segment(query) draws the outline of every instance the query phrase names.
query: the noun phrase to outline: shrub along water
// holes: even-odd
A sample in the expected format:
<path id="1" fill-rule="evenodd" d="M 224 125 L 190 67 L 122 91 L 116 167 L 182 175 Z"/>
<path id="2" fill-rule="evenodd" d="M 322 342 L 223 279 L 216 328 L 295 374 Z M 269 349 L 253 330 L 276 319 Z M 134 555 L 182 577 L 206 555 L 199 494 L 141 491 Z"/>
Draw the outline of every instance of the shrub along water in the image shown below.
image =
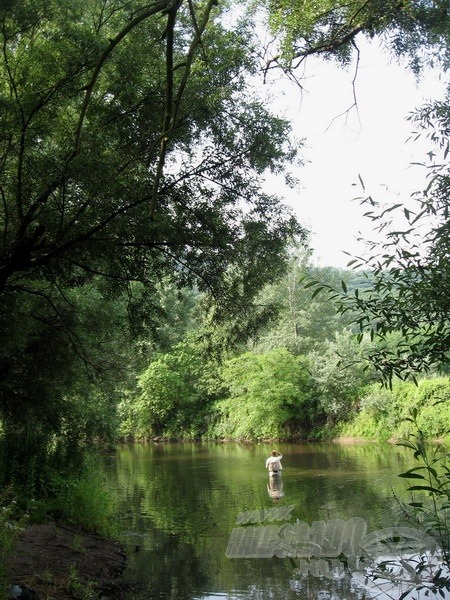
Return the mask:
<path id="1" fill-rule="evenodd" d="M 150 438 L 169 439 L 241 439 L 250 440 L 277 439 L 286 441 L 320 439 L 344 436 L 382 440 L 408 435 L 412 431 L 405 419 L 412 408 L 418 408 L 418 424 L 426 438 L 441 438 L 445 436 L 450 418 L 450 378 L 425 378 L 417 384 L 398 380 L 391 390 L 377 383 L 370 384 L 361 372 L 363 368 L 343 369 L 338 360 L 348 339 L 340 335 L 339 357 L 334 343 L 329 352 L 311 353 L 307 356 L 297 356 L 285 349 L 279 348 L 260 353 L 246 352 L 223 361 L 221 366 L 205 361 L 195 344 L 178 344 L 172 352 L 158 356 L 139 379 L 137 392 L 127 396 L 120 407 L 121 434 L 130 439 Z M 352 354 L 350 345 L 346 354 Z"/>
<path id="2" fill-rule="evenodd" d="M 353 420 L 346 423 L 340 423 L 336 428 L 337 435 L 358 437 L 377 440 L 406 437 L 414 432 L 414 426 L 408 418 L 412 409 L 416 410 L 417 425 L 425 439 L 445 438 L 449 432 L 448 425 L 450 421 L 450 378 L 442 378 L 423 379 L 416 385 L 412 382 L 395 382 L 391 391 L 377 384 L 369 386 L 360 401 L 360 409 Z"/>
<path id="3" fill-rule="evenodd" d="M 33 511 L 30 517 L 36 521 L 47 521 L 53 519 L 57 519 L 69 525 L 91 532 L 110 537 L 114 537 L 117 533 L 113 518 L 116 512 L 116 498 L 113 489 L 108 485 L 107 480 L 100 457 L 90 454 L 85 457 L 83 465 L 76 474 L 68 475 L 61 475 L 55 472 L 49 477 L 47 495 L 33 502 Z"/>
<path id="4" fill-rule="evenodd" d="M 116 510 L 116 501 L 114 492 L 107 483 L 101 455 L 86 452 L 82 458 L 78 457 L 78 468 L 70 472 L 45 465 L 39 488 L 28 485 L 18 479 L 10 485 L 0 498 L 0 547 L 6 550 L 14 542 L 17 522 L 20 514 L 33 522 L 46 522 L 54 519 L 90 532 L 112 537 L 116 535 L 113 517 Z"/>

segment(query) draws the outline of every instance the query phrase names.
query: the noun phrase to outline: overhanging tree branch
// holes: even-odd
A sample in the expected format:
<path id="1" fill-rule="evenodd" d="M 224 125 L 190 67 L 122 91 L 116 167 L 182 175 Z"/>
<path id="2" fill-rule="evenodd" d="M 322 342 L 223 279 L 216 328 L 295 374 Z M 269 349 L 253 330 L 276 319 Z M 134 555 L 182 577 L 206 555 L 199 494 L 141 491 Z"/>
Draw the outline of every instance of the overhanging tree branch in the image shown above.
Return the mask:
<path id="1" fill-rule="evenodd" d="M 211 12 L 214 6 L 217 6 L 217 0 L 209 0 L 205 8 L 202 21 L 198 23 L 193 16 L 195 34 L 192 40 L 184 63 L 183 64 L 184 72 L 176 95 L 174 98 L 173 81 L 173 53 L 174 31 L 178 6 L 174 6 L 172 15 L 169 12 L 166 36 L 167 41 L 166 52 L 166 64 L 167 70 L 171 65 L 171 74 L 167 73 L 166 102 L 166 111 L 164 117 L 159 157 L 154 181 L 150 211 L 150 218 L 154 219 L 157 206 L 158 194 L 166 156 L 168 143 L 173 132 L 176 126 L 178 113 L 180 105 L 186 86 L 197 48 L 202 42 L 202 36 L 210 19 Z"/>
<path id="2" fill-rule="evenodd" d="M 85 89 L 85 96 L 81 108 L 74 139 L 74 146 L 66 161 L 69 162 L 78 154 L 80 148 L 81 142 L 82 131 L 94 88 L 105 63 L 110 55 L 119 43 L 136 27 L 148 18 L 156 14 L 164 12 L 172 7 L 172 0 L 163 0 L 145 9 L 132 19 L 129 24 L 125 27 L 111 40 L 109 44 L 102 53 L 94 69 L 90 80 Z"/>

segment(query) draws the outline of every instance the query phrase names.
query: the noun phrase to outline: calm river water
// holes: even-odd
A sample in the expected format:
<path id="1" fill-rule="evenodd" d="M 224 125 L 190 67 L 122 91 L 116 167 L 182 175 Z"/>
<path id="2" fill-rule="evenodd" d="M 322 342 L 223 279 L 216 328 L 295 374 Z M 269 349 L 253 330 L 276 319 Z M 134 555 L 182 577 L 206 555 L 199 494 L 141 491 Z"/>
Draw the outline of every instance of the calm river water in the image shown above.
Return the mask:
<path id="1" fill-rule="evenodd" d="M 356 600 L 391 597 L 365 585 L 363 576 L 350 569 L 346 576 L 340 568 L 333 574 L 333 563 L 328 574 L 314 566 L 296 556 L 261 557 L 261 546 L 255 551 L 255 537 L 244 539 L 250 528 L 259 527 L 257 538 L 261 539 L 262 532 L 299 521 L 310 526 L 316 521 L 327 523 L 335 519 L 367 525 L 367 534 L 399 524 L 402 516 L 392 491 L 403 496 L 407 483 L 397 475 L 415 465 L 410 452 L 403 448 L 389 445 L 287 444 L 276 447 L 284 454 L 282 478 L 271 484 L 264 463 L 272 447 L 264 444 L 176 443 L 178 444 L 126 445 L 119 447 L 110 467 L 111 481 L 118 493 L 120 529 L 128 547 L 129 565 L 123 577 L 126 582 L 139 583 L 148 599 L 195 600 L 248 600 L 307 599 Z"/>

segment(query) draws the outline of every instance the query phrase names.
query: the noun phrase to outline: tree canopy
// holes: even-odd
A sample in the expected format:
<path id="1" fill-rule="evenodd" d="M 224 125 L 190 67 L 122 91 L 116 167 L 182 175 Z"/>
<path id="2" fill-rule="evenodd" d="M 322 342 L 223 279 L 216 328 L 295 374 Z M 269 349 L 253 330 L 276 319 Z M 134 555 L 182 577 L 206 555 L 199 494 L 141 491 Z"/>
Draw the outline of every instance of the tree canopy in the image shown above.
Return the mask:
<path id="1" fill-rule="evenodd" d="M 92 304 L 81 310 L 80 301 L 90 293 L 102 304 L 125 298 L 123 317 L 127 311 L 150 330 L 158 324 L 158 285 L 164 278 L 205 291 L 224 308 L 249 305 L 265 281 L 283 272 L 289 243 L 305 233 L 288 209 L 260 189 L 265 170 L 278 170 L 295 158 L 297 148 L 289 142 L 289 124 L 272 116 L 250 91 L 246 79 L 256 71 L 250 24 L 240 24 L 232 30 L 223 26 L 216 2 L 155 2 L 147 4 L 119 0 L 28 1 L 4 3 L 0 11 L 2 38 L 0 101 L 2 128 L 0 143 L 0 278 L 2 347 L 0 351 L 1 392 L 0 404 L 5 414 L 20 414 L 25 406 L 41 405 L 51 398 L 53 404 L 67 387 L 71 372 L 80 377 L 82 361 L 96 373 L 103 373 L 106 356 L 112 357 L 99 319 L 89 331 Z M 142 282 L 145 288 L 138 288 L 131 282 Z"/>
<path id="2" fill-rule="evenodd" d="M 267 0 L 263 3 L 268 12 L 268 21 L 272 31 L 276 37 L 278 50 L 268 59 L 266 69 L 281 67 L 289 74 L 297 77 L 298 68 L 309 55 L 320 55 L 327 59 L 337 60 L 346 66 L 352 54 L 358 47 L 358 36 L 362 35 L 371 38 L 376 37 L 383 41 L 386 47 L 398 57 L 406 57 L 414 70 L 418 72 L 424 64 L 428 64 L 434 60 L 448 66 L 449 57 L 448 4 L 444 1 L 414 0 L 410 1 L 396 0 L 322 0 L 318 2 L 312 2 L 292 0 Z"/>

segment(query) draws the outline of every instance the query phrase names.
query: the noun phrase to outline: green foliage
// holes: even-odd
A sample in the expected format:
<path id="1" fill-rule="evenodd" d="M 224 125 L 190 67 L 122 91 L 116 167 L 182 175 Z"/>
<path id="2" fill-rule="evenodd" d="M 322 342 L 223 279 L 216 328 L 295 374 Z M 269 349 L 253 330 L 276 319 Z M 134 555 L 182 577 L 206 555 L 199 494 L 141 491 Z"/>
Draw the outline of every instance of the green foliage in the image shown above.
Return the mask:
<path id="1" fill-rule="evenodd" d="M 92 439 L 112 436 L 117 425 L 115 405 L 129 392 L 134 375 L 156 349 L 164 350 L 184 337 L 190 326 L 182 312 L 191 305 L 192 297 L 177 298 L 177 290 L 195 289 L 215 300 L 217 320 L 223 324 L 237 307 L 254 325 L 260 312 L 254 301 L 263 284 L 284 272 L 289 242 L 305 234 L 290 210 L 261 190 L 262 173 L 282 170 L 294 160 L 299 145 L 291 141 L 288 123 L 272 115 L 250 91 L 249 80 L 257 65 L 251 25 L 239 24 L 232 30 L 220 24 L 220 7 L 214 2 L 161 2 L 144 6 L 136 0 L 124 3 L 71 0 L 27 0 L 0 7 L 3 59 L 0 66 L 0 115 L 2 131 L 0 142 L 0 339 L 0 412 L 4 433 L 2 478 L 22 482 L 32 490 L 44 489 L 48 469 L 77 467 L 80 453 Z M 243 339 L 249 332 L 242 328 L 236 332 Z"/>
<path id="2" fill-rule="evenodd" d="M 424 407 L 420 412 L 420 416 L 418 419 L 418 425 L 426 438 L 428 439 L 445 438 L 450 432 L 450 399 L 448 396 L 445 404 L 428 406 Z"/>
<path id="3" fill-rule="evenodd" d="M 52 472 L 47 485 L 46 496 L 34 502 L 34 513 L 33 518 L 37 520 L 58 519 L 65 523 L 99 535 L 114 536 L 118 534 L 113 518 L 116 510 L 116 501 L 115 492 L 108 483 L 100 460 L 88 454 L 80 471 L 69 475 Z"/>
<path id="4" fill-rule="evenodd" d="M 368 208 L 366 215 L 384 235 L 385 243 L 379 240 L 367 241 L 369 251 L 366 259 L 353 259 L 354 268 L 365 268 L 369 284 L 365 289 L 348 292 L 336 289 L 330 292 L 330 297 L 336 301 L 340 312 L 351 315 L 352 321 L 361 332 L 366 332 L 377 342 L 368 358 L 389 385 L 395 377 L 413 379 L 420 373 L 444 372 L 448 371 L 450 338 L 449 265 L 448 260 L 449 248 L 448 224 L 450 180 L 448 158 L 448 129 L 450 122 L 449 97 L 444 101 L 425 106 L 412 119 L 417 128 L 416 137 L 425 136 L 434 145 L 428 156 L 429 160 L 421 166 L 426 167 L 429 181 L 425 190 L 416 193 L 408 207 L 402 203 L 384 206 L 370 196 L 366 196 L 362 201 Z"/>
<path id="5" fill-rule="evenodd" d="M 74 527 L 107 536 L 114 536 L 118 534 L 113 519 L 116 509 L 116 501 L 115 492 L 108 483 L 104 468 L 103 458 L 94 455 L 90 452 L 85 452 L 77 467 L 72 464 L 64 468 L 60 465 L 49 463 L 48 456 L 44 465 L 37 465 L 36 472 L 39 476 L 40 488 L 34 489 L 26 486 L 20 481 L 4 489 L 0 519 L 3 524 L 0 530 L 0 552 L 7 550 L 16 538 L 26 520 L 34 522 L 46 522 L 50 520 L 58 520 Z"/>
<path id="6" fill-rule="evenodd" d="M 153 298 L 153 304 L 156 304 L 155 300 L 159 301 L 157 310 L 158 318 L 155 323 L 151 326 L 150 332 L 154 345 L 159 352 L 169 352 L 177 343 L 181 343 L 189 334 L 199 328 L 197 322 L 201 317 L 201 310 L 200 305 L 202 296 L 194 290 L 187 288 L 181 289 L 176 286 L 175 282 L 168 280 L 164 280 L 157 285 L 157 292 Z M 147 310 L 144 318 L 149 318 L 148 309 Z"/>
<path id="7" fill-rule="evenodd" d="M 383 373 L 401 373 L 405 366 L 415 370 L 446 358 L 448 348 L 446 295 L 435 292 L 447 275 L 446 225 L 448 181 L 446 168 L 435 167 L 419 214 L 436 214 L 440 226 L 425 240 L 431 250 L 427 264 L 399 263 L 402 268 L 376 272 L 364 297 L 346 280 L 341 289 L 354 303 L 341 305 L 342 319 L 315 289 L 310 297 L 299 284 L 303 265 L 278 287 L 276 282 L 286 273 L 291 245 L 306 242 L 306 233 L 280 199 L 263 193 L 262 182 L 267 172 L 284 173 L 296 159 L 300 145 L 292 140 L 288 122 L 272 115 L 251 89 L 260 61 L 252 16 L 226 27 L 221 18 L 228 5 L 213 1 L 163 2 L 143 6 L 136 0 L 124 3 L 70 0 L 8 2 L 0 8 L 3 59 L 0 68 L 0 196 L 0 394 L 2 478 L 22 484 L 32 493 L 46 490 L 53 471 L 76 469 L 82 464 L 82 451 L 95 439 L 112 439 L 117 428 L 119 401 L 124 434 L 196 436 L 212 430 L 213 403 L 222 393 L 216 365 L 205 354 L 223 359 L 255 335 L 281 311 L 275 331 L 265 332 L 258 348 L 272 351 L 251 361 L 246 354 L 223 369 L 231 397 L 218 404 L 221 416 L 215 429 L 225 436 L 286 437 L 323 418 L 346 418 L 364 381 L 358 367 L 341 374 L 334 354 L 348 352 L 330 342 L 332 329 L 342 331 L 348 317 L 380 343 L 371 353 L 371 360 Z M 447 16 L 440 2 L 271 2 L 265 3 L 273 30 L 280 36 L 284 69 L 314 52 L 347 60 L 356 34 L 387 34 L 398 54 L 448 46 Z M 420 115 L 419 122 L 446 132 L 449 118 L 444 106 L 432 106 Z M 230 379 L 233 370 L 244 380 L 238 361 L 249 361 L 254 375 L 240 391 Z M 385 339 L 400 331 L 402 338 L 396 358 Z M 316 350 L 308 359 L 314 381 L 306 373 L 306 362 L 278 348 L 287 348 L 300 356 Z M 139 380 L 140 396 L 134 399 L 134 377 L 151 361 Z M 243 403 L 243 419 L 232 427 L 239 398 Z M 326 272 L 326 287 L 334 287 L 338 273 Z M 197 322 L 202 322 L 195 344 L 188 340 Z M 441 134 L 436 136 L 446 157 L 448 150 Z M 430 416 L 424 415 L 424 425 L 431 431 Z M 398 234 L 390 242 L 400 249 Z"/>
<path id="8" fill-rule="evenodd" d="M 413 546 L 408 546 L 408 538 L 403 545 L 403 550 L 398 556 L 391 556 L 366 570 L 366 576 L 378 585 L 388 582 L 397 589 L 397 596 L 401 598 L 414 597 L 445 597 L 450 587 L 449 575 L 450 547 L 450 489 L 448 455 L 441 447 L 428 447 L 420 431 L 397 443 L 410 449 L 419 465 L 399 475 L 410 483 L 407 491 L 411 493 L 411 499 L 408 503 L 397 499 L 408 525 L 414 525 Z M 416 425 L 417 412 L 413 411 L 409 420 Z M 422 547 L 416 547 L 419 540 Z M 389 549 L 389 539 L 385 542 Z"/>
<path id="9" fill-rule="evenodd" d="M 416 202 L 411 209 L 404 201 L 387 207 L 363 191 L 366 214 L 387 241 L 368 241 L 368 258 L 356 258 L 350 262 L 355 268 L 364 269 L 368 281 L 356 289 L 329 283 L 326 279 L 317 283 L 315 290 L 328 289 L 341 315 L 347 315 L 361 335 L 366 331 L 377 344 L 367 357 L 390 385 L 395 377 L 408 378 L 424 372 L 433 373 L 437 367 L 448 367 L 449 329 L 448 211 L 449 185 L 448 154 L 449 96 L 441 102 L 428 103 L 410 118 L 415 128 L 413 138 L 424 136 L 430 140 L 429 162 L 423 165 L 428 170 L 429 186 L 415 195 Z M 416 0 L 411 2 L 354 0 L 347 2 L 323 0 L 317 2 L 271 1 L 265 1 L 272 29 L 278 37 L 278 46 L 267 60 L 266 71 L 280 66 L 293 78 L 302 79 L 301 63 L 310 55 L 322 55 L 327 58 L 336 58 L 345 64 L 358 46 L 358 36 L 376 37 L 398 57 L 406 57 L 417 74 L 426 63 L 446 70 L 449 66 L 449 15 L 447 3 Z M 399 338 L 396 346 L 391 343 L 393 334 Z"/>
<path id="10" fill-rule="evenodd" d="M 330 341 L 322 352 L 314 351 L 308 355 L 309 368 L 315 391 L 319 399 L 319 403 L 328 418 L 328 423 L 332 425 L 339 421 L 347 421 L 354 413 L 355 408 L 359 403 L 364 387 L 373 380 L 373 374 L 365 369 L 362 359 L 365 349 L 357 344 L 350 332 L 345 330 L 341 333 L 337 333 L 334 341 Z"/>
<path id="11" fill-rule="evenodd" d="M 199 345 L 193 339 L 176 344 L 170 353 L 162 354 L 153 361 L 138 380 L 139 396 L 127 398 L 121 408 L 127 419 L 122 428 L 123 435 L 131 435 L 135 437 L 152 437 L 157 436 L 194 439 L 204 433 L 212 394 L 211 383 L 218 371 L 212 362 L 207 363 Z"/>
<path id="12" fill-rule="evenodd" d="M 0 385 L 0 406 L 2 413 L 2 433 L 0 439 L 0 481 L 24 485 L 29 493 L 35 495 L 45 488 L 48 470 L 58 469 L 63 473 L 78 468 L 84 451 L 94 441 L 110 441 L 115 437 L 118 421 L 115 406 L 122 386 L 126 381 L 131 335 L 127 317 L 127 297 L 112 298 L 108 286 L 97 278 L 81 288 L 60 288 L 56 285 L 35 284 L 34 293 L 9 295 L 0 309 L 0 326 L 4 334 L 0 357 L 2 375 Z"/>
<path id="13" fill-rule="evenodd" d="M 2 290 L 18 272 L 48 277 L 49 269 L 59 281 L 76 276 L 80 285 L 95 272 L 114 279 L 118 287 L 134 279 L 156 281 L 163 275 L 176 273 L 184 281 L 217 290 L 233 279 L 227 271 L 231 262 L 250 287 L 275 266 L 284 251 L 285 240 L 302 231 L 288 210 L 262 193 L 258 178 L 264 170 L 279 170 L 286 160 L 292 161 L 296 151 L 289 143 L 289 129 L 287 123 L 270 115 L 262 104 L 247 95 L 246 74 L 254 69 L 250 30 L 241 27 L 232 33 L 212 21 L 202 37 L 202 55 L 197 47 L 200 23 L 210 15 L 211 2 L 192 4 L 196 19 L 187 16 L 187 6 L 174 15 L 178 26 L 172 48 L 164 52 L 164 19 L 153 17 L 164 10 L 164 3 L 143 11 L 139 3 L 105 9 L 92 0 L 81 8 L 78 3 L 55 0 L 44 11 L 34 10 L 31 2 L 5 13 L 6 59 L 3 69 L 2 103 L 11 107 L 5 139 L 17 141 L 17 145 L 5 141 L 3 204 L 5 230 L 3 254 L 5 265 L 1 272 Z M 168 130 L 160 132 L 168 104 L 172 121 Z M 136 67 L 135 54 L 146 57 Z M 209 67 L 220 59 L 220 71 Z M 42 66 L 42 56 L 55 67 Z M 165 68 L 171 81 L 165 85 Z M 258 242 L 259 253 L 250 252 Z M 186 51 L 191 42 L 196 50 Z M 168 165 L 163 179 L 161 168 Z"/>
<path id="14" fill-rule="evenodd" d="M 416 423 L 425 438 L 430 439 L 444 438 L 449 430 L 450 390 L 450 381 L 447 377 L 435 379 L 421 379 L 416 386 L 411 382 L 396 381 L 391 390 L 377 384 L 370 386 L 364 393 L 360 402 L 360 410 L 351 422 L 340 427 L 340 433 L 344 435 L 374 439 L 387 439 L 404 437 L 415 433 L 408 419 L 411 411 L 416 411 Z"/>
<path id="15" fill-rule="evenodd" d="M 413 410 L 408 419 L 416 429 L 416 433 L 399 441 L 398 445 L 409 448 L 419 465 L 398 475 L 407 480 L 409 485 L 407 491 L 411 493 L 411 499 L 408 503 L 399 501 L 407 521 L 436 540 L 438 550 L 426 546 L 411 560 L 406 559 L 390 560 L 378 566 L 381 573 L 372 574 L 373 579 L 385 579 L 387 572 L 393 582 L 404 581 L 402 570 L 398 571 L 396 567 L 406 565 L 410 576 L 410 583 L 402 597 L 408 596 L 414 592 L 425 590 L 425 596 L 433 595 L 445 597 L 444 590 L 448 590 L 450 585 L 448 573 L 450 561 L 450 471 L 447 452 L 441 447 L 427 445 L 421 431 L 417 429 L 417 410 Z"/>
<path id="16" fill-rule="evenodd" d="M 116 435 L 118 424 L 118 418 L 113 401 L 113 392 L 108 388 L 103 390 L 99 387 L 80 380 L 76 390 L 68 388 L 64 395 L 47 398 L 45 403 L 41 401 L 37 407 L 31 406 L 23 408 L 19 419 L 7 417 L 4 426 L 4 430 L 0 438 L 0 480 L 2 484 L 11 482 L 16 489 L 21 489 L 24 497 L 35 497 L 46 496 L 56 471 L 61 478 L 70 477 L 70 473 L 78 473 L 83 463 L 85 452 L 91 448 L 94 441 L 99 445 L 111 442 Z"/>
<path id="17" fill-rule="evenodd" d="M 419 71 L 423 65 L 436 60 L 449 65 L 449 55 L 448 10 L 445 2 L 428 2 L 424 0 L 415 0 L 411 2 L 399 2 L 395 0 L 373 0 L 369 2 L 365 0 L 321 0 L 313 2 L 290 0 L 266 0 L 263 5 L 267 8 L 269 24 L 272 30 L 278 37 L 279 52 L 274 52 L 268 63 L 268 69 L 281 61 L 281 66 L 293 75 L 301 63 L 310 55 L 321 55 L 328 59 L 336 59 L 343 64 L 347 64 L 357 44 L 357 36 L 377 37 L 398 57 L 407 57 L 413 70 Z"/>
<path id="18" fill-rule="evenodd" d="M 271 302 L 278 307 L 277 313 L 265 328 L 260 332 L 254 345 L 256 351 L 263 352 L 276 348 L 282 347 L 287 349 L 295 355 L 305 355 L 314 350 L 321 352 L 325 348 L 327 342 L 332 340 L 337 332 L 343 330 L 348 320 L 338 315 L 336 308 L 327 295 L 312 291 L 305 285 L 305 281 L 314 278 L 333 286 L 342 279 L 353 275 L 350 271 L 344 272 L 336 269 L 314 267 L 309 261 L 309 257 L 301 254 L 291 259 L 288 273 L 278 282 L 266 286 L 261 295 L 265 303 Z"/>
<path id="19" fill-rule="evenodd" d="M 308 268 L 297 270 L 298 265 L 294 260 L 292 279 L 286 278 L 298 287 L 290 296 L 289 310 L 283 305 L 284 283 L 272 285 L 264 300 L 282 306 L 279 317 L 266 327 L 252 348 L 274 347 L 264 352 L 240 353 L 239 346 L 227 355 L 222 346 L 224 330 L 216 329 L 212 337 L 207 332 L 208 326 L 203 325 L 190 340 L 155 358 L 139 381 L 143 393 L 138 397 L 131 392 L 120 408 L 122 436 L 133 438 L 155 436 L 190 439 L 203 437 L 237 439 L 315 439 L 339 435 L 373 439 L 388 439 L 409 434 L 403 420 L 412 407 L 420 408 L 420 425 L 428 438 L 445 437 L 448 400 L 448 381 L 444 379 L 421 380 L 418 387 L 409 382 L 396 381 L 392 392 L 376 383 L 377 375 L 375 369 L 368 369 L 364 359 L 376 346 L 369 336 L 363 335 L 359 344 L 333 315 L 333 307 L 327 306 L 327 294 L 316 293 L 312 300 L 310 287 L 302 288 L 300 278 Z M 301 376 L 299 382 L 282 372 L 283 365 L 290 365 L 293 374 L 297 368 L 291 365 L 292 354 L 277 346 L 284 341 L 283 325 L 292 316 L 302 322 L 302 331 L 311 331 L 311 340 L 317 339 L 316 349 L 298 358 Z M 351 272 L 331 272 L 334 281 L 345 279 L 347 291 L 355 290 L 360 284 Z M 216 366 L 207 358 L 215 355 L 224 362 L 220 378 Z M 395 345 L 399 340 L 393 333 L 388 343 Z M 302 338 L 299 343 L 308 347 L 308 342 Z M 229 397 L 225 398 L 224 390 L 228 390 Z M 327 271 L 318 269 L 319 275 Z"/>
<path id="20" fill-rule="evenodd" d="M 301 434 L 302 428 L 307 420 L 306 407 L 309 397 L 308 390 L 309 385 L 305 362 L 283 349 L 277 349 L 261 355 L 247 353 L 226 362 L 221 372 L 223 382 L 229 392 L 229 398 L 219 401 L 215 408 L 219 415 L 218 421 L 211 430 L 213 436 L 229 439 L 249 439 L 253 440 L 276 439 L 286 439 Z"/>
<path id="21" fill-rule="evenodd" d="M 344 436 L 374 440 L 388 440 L 393 437 L 398 424 L 394 394 L 399 392 L 397 384 L 392 391 L 387 389 L 379 384 L 373 384 L 366 387 L 361 396 L 358 413 L 354 414 L 350 421 L 338 425 L 339 433 Z"/>
<path id="22" fill-rule="evenodd" d="M 363 27 L 370 10 L 367 2 L 360 1 L 346 2 L 339 2 L 324 0 L 315 3 L 285 1 L 281 2 L 274 2 L 270 0 L 266 3 L 269 7 L 271 29 L 282 36 L 281 47 L 283 56 L 291 65 L 293 60 L 315 53 L 323 53 L 334 58 L 339 57 L 344 63 L 348 58 L 351 47 L 350 42 Z"/>

